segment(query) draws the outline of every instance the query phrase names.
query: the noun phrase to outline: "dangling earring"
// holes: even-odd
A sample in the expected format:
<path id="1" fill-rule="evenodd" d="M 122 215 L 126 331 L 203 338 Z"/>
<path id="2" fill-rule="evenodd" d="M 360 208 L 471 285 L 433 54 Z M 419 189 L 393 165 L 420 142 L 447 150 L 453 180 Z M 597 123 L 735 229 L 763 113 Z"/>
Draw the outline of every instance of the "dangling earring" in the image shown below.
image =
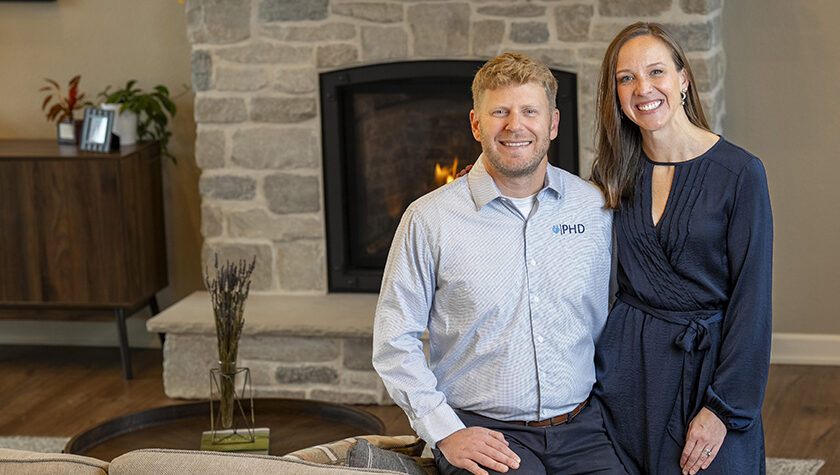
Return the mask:
<path id="1" fill-rule="evenodd" d="M 681 105 L 685 106 L 685 102 L 687 98 L 687 89 L 689 88 L 685 88 L 681 90 Z"/>

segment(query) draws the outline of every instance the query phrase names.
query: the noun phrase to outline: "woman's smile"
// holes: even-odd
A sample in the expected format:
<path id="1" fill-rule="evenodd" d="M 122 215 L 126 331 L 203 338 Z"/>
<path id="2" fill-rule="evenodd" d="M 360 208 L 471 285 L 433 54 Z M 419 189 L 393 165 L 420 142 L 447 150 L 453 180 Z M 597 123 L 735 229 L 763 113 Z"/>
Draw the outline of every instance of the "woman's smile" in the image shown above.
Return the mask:
<path id="1" fill-rule="evenodd" d="M 663 102 L 662 100 L 657 100 L 651 101 L 635 105 L 637 109 L 643 112 L 647 112 L 652 111 L 658 108 Z"/>

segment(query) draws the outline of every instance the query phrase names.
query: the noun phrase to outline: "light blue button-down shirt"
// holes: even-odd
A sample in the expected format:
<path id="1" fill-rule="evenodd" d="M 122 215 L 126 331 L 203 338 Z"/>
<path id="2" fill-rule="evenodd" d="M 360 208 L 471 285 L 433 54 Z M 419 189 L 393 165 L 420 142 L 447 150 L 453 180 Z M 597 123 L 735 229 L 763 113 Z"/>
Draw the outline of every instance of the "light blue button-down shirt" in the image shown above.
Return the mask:
<path id="1" fill-rule="evenodd" d="M 464 427 L 452 408 L 471 411 L 500 420 L 541 420 L 570 411 L 588 396 L 595 381 L 594 346 L 607 317 L 611 253 L 611 212 L 603 210 L 603 197 L 594 185 L 549 164 L 543 189 L 539 191 L 529 217 L 524 217 L 499 191 L 480 158 L 466 178 L 459 179 L 418 199 L 408 207 L 396 232 L 386 266 L 374 324 L 373 363 L 393 400 L 405 410 L 416 433 L 431 445 Z M 430 356 L 428 365 L 419 339 L 429 329 Z"/>

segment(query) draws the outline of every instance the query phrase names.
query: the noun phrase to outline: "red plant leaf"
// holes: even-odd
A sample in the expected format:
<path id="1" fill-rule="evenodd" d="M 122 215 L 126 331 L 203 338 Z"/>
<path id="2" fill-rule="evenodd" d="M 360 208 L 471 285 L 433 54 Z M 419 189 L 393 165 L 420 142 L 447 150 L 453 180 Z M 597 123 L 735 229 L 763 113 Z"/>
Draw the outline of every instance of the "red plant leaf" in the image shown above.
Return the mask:
<path id="1" fill-rule="evenodd" d="M 70 88 L 68 92 L 67 103 L 69 111 L 73 109 L 77 101 L 78 83 L 74 83 Z"/>

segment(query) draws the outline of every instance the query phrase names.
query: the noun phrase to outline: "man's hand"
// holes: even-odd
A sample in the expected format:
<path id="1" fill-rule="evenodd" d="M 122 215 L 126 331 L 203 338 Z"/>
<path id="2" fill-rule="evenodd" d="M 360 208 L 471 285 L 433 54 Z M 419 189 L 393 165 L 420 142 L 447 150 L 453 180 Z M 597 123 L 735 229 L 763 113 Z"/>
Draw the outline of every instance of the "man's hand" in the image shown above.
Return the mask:
<path id="1" fill-rule="evenodd" d="M 451 464 L 459 468 L 465 469 L 476 475 L 489 475 L 481 466 L 503 473 L 519 467 L 520 459 L 509 447 L 502 433 L 481 427 L 470 427 L 457 431 L 436 443 L 437 447 Z"/>
<path id="2" fill-rule="evenodd" d="M 686 443 L 680 461 L 683 475 L 694 475 L 701 469 L 705 470 L 712 462 L 716 456 L 727 433 L 727 429 L 721 420 L 704 406 L 690 423 L 686 439 Z"/>

